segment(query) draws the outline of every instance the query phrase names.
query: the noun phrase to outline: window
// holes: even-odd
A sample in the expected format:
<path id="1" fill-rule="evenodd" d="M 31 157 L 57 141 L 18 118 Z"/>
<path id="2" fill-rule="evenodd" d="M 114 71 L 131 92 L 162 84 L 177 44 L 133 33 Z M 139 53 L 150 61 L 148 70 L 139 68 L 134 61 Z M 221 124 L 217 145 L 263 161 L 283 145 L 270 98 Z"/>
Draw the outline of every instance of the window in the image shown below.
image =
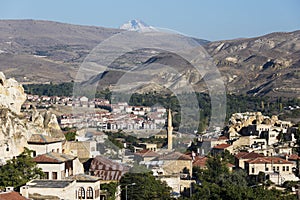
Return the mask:
<path id="1" fill-rule="evenodd" d="M 44 180 L 45 179 L 49 179 L 49 172 L 44 172 L 45 176 Z"/>
<path id="2" fill-rule="evenodd" d="M 252 167 L 252 173 L 255 173 L 254 167 Z"/>
<path id="3" fill-rule="evenodd" d="M 265 167 L 265 171 L 269 171 L 269 168 L 267 167 Z"/>
<path id="4" fill-rule="evenodd" d="M 279 166 L 277 166 L 277 171 L 279 171 Z"/>
<path id="5" fill-rule="evenodd" d="M 276 169 L 274 165 L 273 168 L 274 173 Z"/>
<path id="6" fill-rule="evenodd" d="M 285 166 L 283 166 L 282 169 L 282 171 L 285 171 Z"/>
<path id="7" fill-rule="evenodd" d="M 101 190 L 97 189 L 95 191 L 95 198 L 98 198 L 100 195 L 100 191 Z"/>
<path id="8" fill-rule="evenodd" d="M 289 171 L 289 166 L 286 166 L 286 171 Z"/>
<path id="9" fill-rule="evenodd" d="M 83 187 L 80 187 L 78 191 L 78 199 L 85 199 L 85 191 Z"/>
<path id="10" fill-rule="evenodd" d="M 86 193 L 86 195 L 87 199 L 93 199 L 93 191 L 92 187 L 88 187 Z"/>
<path id="11" fill-rule="evenodd" d="M 57 179 L 57 172 L 52 172 L 52 179 L 55 180 Z"/>

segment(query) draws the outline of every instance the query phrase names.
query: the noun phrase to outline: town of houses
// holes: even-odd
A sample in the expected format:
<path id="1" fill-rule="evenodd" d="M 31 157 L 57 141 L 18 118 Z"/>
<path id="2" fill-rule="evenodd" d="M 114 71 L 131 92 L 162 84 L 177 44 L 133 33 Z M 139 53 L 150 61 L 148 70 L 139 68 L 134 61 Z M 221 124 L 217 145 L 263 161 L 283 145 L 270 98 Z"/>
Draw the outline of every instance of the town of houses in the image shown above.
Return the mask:
<path id="1" fill-rule="evenodd" d="M 33 95 L 28 95 L 28 102 L 24 104 L 24 108 L 29 107 L 33 102 L 38 107 L 44 108 L 48 108 L 54 105 L 58 105 L 72 107 L 75 111 L 77 107 L 78 108 L 103 108 L 110 111 L 101 111 L 89 113 L 85 113 L 83 112 L 79 113 L 77 112 L 65 114 L 59 116 L 60 120 L 60 126 L 63 128 L 67 127 L 71 128 L 75 127 L 79 128 L 88 127 L 96 127 L 101 130 L 128 130 L 151 129 L 149 130 L 161 129 L 165 124 L 165 117 L 166 109 L 162 107 L 131 106 L 125 102 L 121 102 L 116 104 L 110 104 L 109 100 L 103 99 L 95 98 L 91 100 L 84 96 L 78 98 L 66 97 L 59 97 L 57 96 L 53 97 Z"/>
<path id="2" fill-rule="evenodd" d="M 173 139 L 177 136 L 173 132 L 171 111 L 164 108 L 157 107 L 153 109 L 148 107 L 133 106 L 123 103 L 112 105 L 106 100 L 98 99 L 89 100 L 85 96 L 72 101 L 70 97 L 39 97 L 35 95 L 28 95 L 28 100 L 32 102 L 42 102 L 43 106 L 47 107 L 54 103 L 75 107 L 109 107 L 112 112 L 101 112 L 90 114 L 68 114 L 60 116 L 60 127 L 79 127 L 75 142 L 52 138 L 45 135 L 34 133 L 28 141 L 28 148 L 33 150 L 33 159 L 46 175 L 44 179 L 33 179 L 21 187 L 20 197 L 33 198 L 40 196 L 56 196 L 62 199 L 107 199 L 105 191 L 100 190 L 100 183 L 117 182 L 136 163 L 142 165 L 151 170 L 156 178 L 167 182 L 174 192 L 179 194 L 188 189 L 197 181 L 192 179 L 192 167 L 206 168 L 206 162 L 209 156 L 214 156 L 226 151 L 235 156 L 235 163 L 229 163 L 228 167 L 232 170 L 238 168 L 245 170 L 249 176 L 257 176 L 263 172 L 267 178 L 280 187 L 286 181 L 299 181 L 299 157 L 294 150 L 297 146 L 295 135 L 298 128 L 288 121 L 279 120 L 277 116 L 269 117 L 263 115 L 259 112 L 235 113 L 230 119 L 227 127 L 213 136 L 205 134 L 193 139 L 198 152 L 180 152 L 173 148 Z M 166 131 L 157 133 L 156 137 L 167 138 L 167 147 L 158 148 L 156 144 L 142 143 L 132 152 L 125 147 L 129 145 L 121 138 L 125 148 L 116 150 L 118 154 L 117 159 L 106 156 L 114 150 L 104 148 L 107 141 L 107 136 L 104 131 L 116 130 L 120 129 L 125 130 L 141 129 L 140 130 L 163 128 L 167 124 Z M 0 193 L 0 197 L 7 194 L 16 195 L 10 187 L 7 191 Z M 90 132 L 86 131 L 88 127 L 97 127 L 96 131 Z M 82 160 L 89 160 L 89 165 L 83 165 Z M 115 197 L 120 198 L 120 187 Z M 27 103 L 23 105 L 29 109 Z"/>

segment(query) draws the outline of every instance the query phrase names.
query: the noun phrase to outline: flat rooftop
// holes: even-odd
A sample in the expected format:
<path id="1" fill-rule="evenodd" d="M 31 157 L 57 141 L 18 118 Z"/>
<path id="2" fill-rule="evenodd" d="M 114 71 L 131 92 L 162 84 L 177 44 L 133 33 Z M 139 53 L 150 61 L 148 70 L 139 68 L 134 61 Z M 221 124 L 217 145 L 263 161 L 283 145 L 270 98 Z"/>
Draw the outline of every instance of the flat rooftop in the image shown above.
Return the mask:
<path id="1" fill-rule="evenodd" d="M 33 180 L 27 184 L 28 187 L 33 188 L 64 188 L 68 186 L 74 182 L 74 180 Z"/>

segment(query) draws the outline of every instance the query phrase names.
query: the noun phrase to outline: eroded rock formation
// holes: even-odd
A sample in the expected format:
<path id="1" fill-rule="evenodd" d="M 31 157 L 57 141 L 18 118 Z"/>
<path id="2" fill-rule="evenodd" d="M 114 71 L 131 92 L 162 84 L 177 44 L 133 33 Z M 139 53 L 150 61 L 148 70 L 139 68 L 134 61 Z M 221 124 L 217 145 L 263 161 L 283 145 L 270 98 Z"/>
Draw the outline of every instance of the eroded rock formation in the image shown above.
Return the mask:
<path id="1" fill-rule="evenodd" d="M 32 134 L 40 134 L 47 135 L 52 137 L 61 139 L 65 139 L 63 134 L 60 128 L 55 115 L 49 112 L 47 112 L 43 115 L 39 113 L 36 109 L 32 109 L 30 118 L 25 117 L 24 113 L 21 113 L 21 105 L 25 102 L 26 98 L 22 85 L 13 79 L 6 79 L 3 73 L 0 71 L 0 164 L 13 157 L 18 155 L 28 146 L 27 142 L 30 138 Z"/>

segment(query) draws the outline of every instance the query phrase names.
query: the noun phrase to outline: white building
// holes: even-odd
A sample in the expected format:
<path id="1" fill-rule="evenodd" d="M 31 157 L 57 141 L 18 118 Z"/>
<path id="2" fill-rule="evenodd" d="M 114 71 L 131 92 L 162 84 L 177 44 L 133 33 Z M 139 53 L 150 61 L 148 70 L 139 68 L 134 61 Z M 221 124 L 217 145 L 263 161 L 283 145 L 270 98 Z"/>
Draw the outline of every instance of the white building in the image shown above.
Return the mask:
<path id="1" fill-rule="evenodd" d="M 45 135 L 39 134 L 33 134 L 27 143 L 28 143 L 28 148 L 31 150 L 33 150 L 33 154 L 32 156 L 34 157 L 38 155 L 45 154 L 51 152 L 62 153 L 62 140 L 59 140 Z"/>
<path id="2" fill-rule="evenodd" d="M 100 179 L 97 177 L 81 174 L 71 177 L 67 180 L 33 180 L 29 182 L 24 186 L 20 187 L 20 192 L 24 197 L 29 198 L 50 199 L 61 199 L 70 200 L 85 199 L 89 199 L 93 200 L 100 199 Z"/>
<path id="3" fill-rule="evenodd" d="M 52 180 L 59 180 L 63 179 L 72 175 L 80 174 L 84 172 L 83 166 L 80 162 L 77 157 L 65 154 L 63 154 L 51 152 L 52 153 L 43 154 L 38 156 L 33 159 L 33 161 L 37 163 L 37 167 L 41 168 L 42 170 L 45 174 L 45 179 Z"/>

